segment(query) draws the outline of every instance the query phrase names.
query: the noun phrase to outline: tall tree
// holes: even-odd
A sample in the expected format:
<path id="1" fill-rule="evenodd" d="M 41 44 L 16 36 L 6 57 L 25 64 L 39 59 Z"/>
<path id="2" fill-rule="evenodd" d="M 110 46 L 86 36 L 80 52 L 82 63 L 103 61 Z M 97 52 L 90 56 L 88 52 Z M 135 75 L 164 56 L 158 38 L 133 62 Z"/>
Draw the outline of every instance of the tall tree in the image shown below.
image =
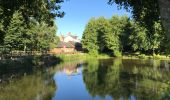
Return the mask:
<path id="1" fill-rule="evenodd" d="M 148 33 L 147 29 L 139 25 L 139 23 L 135 23 L 134 22 L 130 23 L 132 24 L 132 32 L 129 37 L 129 43 L 133 51 L 145 51 L 149 49 L 149 43 L 147 35 L 147 31 Z"/>
<path id="2" fill-rule="evenodd" d="M 154 33 L 155 34 L 149 35 L 151 36 L 150 39 L 150 48 L 152 51 L 154 55 L 156 48 L 158 50 L 159 49 L 160 51 L 161 43 L 164 39 L 165 38 L 165 34 L 160 23 L 160 20 L 159 22 L 155 22 L 154 25 L 154 31 L 153 29 Z"/>
<path id="3" fill-rule="evenodd" d="M 149 30 L 153 28 L 154 24 L 154 22 L 159 20 L 160 19 L 159 15 L 160 17 L 159 8 L 158 1 L 156 0 L 148 0 L 150 1 L 146 0 L 135 1 L 129 0 L 109 0 L 110 5 L 111 4 L 114 3 L 118 4 L 120 8 L 124 7 L 126 10 L 127 8 L 127 10 L 132 12 L 133 18 L 141 24 L 146 26 Z"/>
<path id="4" fill-rule="evenodd" d="M 60 12 L 61 5 L 60 7 L 59 3 L 63 2 L 63 0 L 11 0 L 13 1 L 9 0 L 1 0 L 0 3 L 0 8 L 2 9 L 2 13 L 0 13 L 0 16 L 3 21 L 4 19 L 4 25 L 7 26 L 8 26 L 9 22 L 11 18 L 15 12 L 16 11 L 20 10 L 23 16 L 25 21 L 28 22 L 30 17 L 34 17 L 38 22 L 45 21 L 50 24 L 52 22 L 53 24 L 53 22 L 52 18 L 53 19 L 56 17 L 61 17 L 65 14 L 62 12 Z"/>
<path id="5" fill-rule="evenodd" d="M 0 0 L 0 35 L 0 44 L 2 45 L 4 41 L 5 36 L 7 36 L 6 30 L 8 30 L 9 26 L 12 27 L 11 25 L 11 21 L 13 24 L 13 16 L 14 16 L 16 12 L 20 12 L 20 17 L 24 18 L 21 20 L 26 24 L 25 31 L 29 27 L 29 23 L 30 25 L 32 19 L 35 19 L 36 22 L 41 23 L 43 22 L 44 23 L 48 24 L 50 26 L 54 26 L 54 18 L 57 17 L 62 17 L 64 16 L 64 12 L 60 11 L 61 6 L 59 5 L 65 0 L 11 0 Z M 7 39 L 6 43 L 10 42 Z M 18 29 L 18 30 L 19 31 L 21 28 Z M 9 29 L 8 33 L 10 31 Z M 15 26 L 18 27 L 20 26 Z M 24 41 L 27 42 L 29 41 Z M 25 33 L 26 35 L 26 32 Z"/>
<path id="6" fill-rule="evenodd" d="M 100 17 L 96 19 L 96 25 L 97 39 L 99 48 L 99 52 L 104 52 L 104 50 L 106 50 L 111 49 L 107 47 L 107 42 L 109 41 L 106 41 L 108 37 L 108 34 L 109 36 L 112 32 L 111 27 L 109 20 L 104 18 L 105 17 Z M 108 44 L 109 46 L 109 43 Z"/>
<path id="7" fill-rule="evenodd" d="M 167 39 L 167 46 L 168 48 L 170 45 L 170 14 L 170 0 L 139 0 L 141 1 L 133 0 L 108 0 L 110 4 L 116 3 L 117 4 L 118 4 L 121 9 L 123 7 L 129 11 L 131 11 L 134 19 L 139 22 L 139 23 L 147 28 L 149 32 L 149 34 L 153 35 L 154 33 L 154 28 L 155 22 L 159 22 L 157 21 L 161 20 L 161 24 L 163 24 Z M 170 51 L 169 47 L 168 49 L 167 47 L 168 51 Z"/>
<path id="8" fill-rule="evenodd" d="M 125 34 L 126 35 L 129 33 L 125 33 L 125 30 L 129 20 L 127 16 L 113 16 L 110 20 L 110 22 L 112 30 L 112 36 L 110 33 L 109 37 L 114 39 L 111 40 L 113 40 L 114 48 L 113 50 L 115 50 L 119 51 L 123 49 L 123 42 L 124 42 L 123 38 L 125 38 Z"/>
<path id="9" fill-rule="evenodd" d="M 107 42 L 109 46 L 110 45 L 108 41 L 105 40 L 108 40 L 109 36 L 111 33 L 111 27 L 109 21 L 110 20 L 108 20 L 103 17 L 99 17 L 99 18 L 94 19 L 96 18 L 94 18 L 90 20 L 85 29 L 82 40 L 83 48 L 87 49 L 89 53 L 90 52 L 104 52 L 104 50 L 109 49 L 111 48 L 108 48 L 107 44 Z"/>
<path id="10" fill-rule="evenodd" d="M 57 27 L 55 26 L 50 26 L 47 24 L 43 22 L 39 23 L 32 23 L 30 26 L 30 30 L 29 28 L 28 33 L 30 34 L 31 40 L 30 38 L 31 44 L 30 43 L 29 47 L 31 50 L 43 51 L 47 51 L 53 48 L 54 48 L 58 41 L 58 39 L 56 35 L 56 33 Z"/>
<path id="11" fill-rule="evenodd" d="M 97 38 L 96 26 L 96 22 L 95 18 L 93 18 L 89 20 L 88 24 L 87 24 L 83 33 L 82 40 L 82 44 L 83 48 L 85 48 L 88 52 L 93 53 L 97 53 L 99 48 Z"/>
<path id="12" fill-rule="evenodd" d="M 29 40 L 28 36 L 27 38 L 26 29 L 25 30 L 26 26 L 24 22 L 24 19 L 21 13 L 22 12 L 16 11 L 13 15 L 10 22 L 9 27 L 8 25 L 4 40 L 4 45 L 8 48 L 12 49 L 13 48 L 15 50 L 20 50 L 18 49 L 24 50 L 24 46 L 26 45 Z"/>
<path id="13" fill-rule="evenodd" d="M 120 38 L 122 34 L 125 30 L 124 29 L 126 25 L 128 22 L 128 17 L 124 16 L 123 17 L 117 16 L 113 16 L 110 20 L 103 18 L 105 17 L 101 17 L 94 19 L 94 18 L 90 20 L 85 29 L 82 40 L 83 48 L 87 49 L 90 52 L 96 50 L 94 51 L 98 51 L 102 53 L 107 52 L 105 53 L 111 52 L 116 56 L 120 55 L 120 51 L 119 53 L 121 47 L 120 44 L 121 46 Z"/>

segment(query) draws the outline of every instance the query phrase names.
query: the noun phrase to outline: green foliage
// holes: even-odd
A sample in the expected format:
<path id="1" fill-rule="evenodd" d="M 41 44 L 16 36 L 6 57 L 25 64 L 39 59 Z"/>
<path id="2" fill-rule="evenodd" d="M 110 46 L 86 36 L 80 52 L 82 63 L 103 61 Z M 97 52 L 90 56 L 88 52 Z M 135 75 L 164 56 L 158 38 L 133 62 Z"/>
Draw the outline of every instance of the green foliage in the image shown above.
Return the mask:
<path id="1" fill-rule="evenodd" d="M 89 53 L 89 55 L 96 57 L 98 55 L 98 51 L 94 50 L 90 50 Z"/>
<path id="2" fill-rule="evenodd" d="M 111 20 L 110 21 L 110 26 L 109 26 L 111 29 L 111 31 L 107 33 L 105 33 L 105 39 L 107 47 L 113 51 L 115 50 L 119 50 L 119 46 L 120 44 L 119 39 L 120 29 L 118 25 L 119 17 L 117 16 L 113 16 Z"/>
<path id="3" fill-rule="evenodd" d="M 108 0 L 110 4 L 111 4 L 115 3 L 119 5 L 119 8 L 125 7 L 124 8 L 127 10 L 132 12 L 133 18 L 141 24 L 141 25 L 146 26 L 147 30 L 148 29 L 151 33 L 154 25 L 155 20 L 156 22 L 160 20 L 160 14 L 159 9 L 158 0 L 148 0 L 150 1 L 146 0 L 135 1 L 131 0 Z"/>
<path id="4" fill-rule="evenodd" d="M 164 38 L 165 36 L 162 35 L 166 34 L 163 32 L 161 24 L 164 24 L 165 27 L 164 28 L 168 27 L 169 26 L 162 22 L 163 18 L 168 16 L 163 15 L 159 14 L 164 12 L 160 12 L 161 7 L 165 6 L 166 5 L 159 3 L 162 1 L 160 0 L 142 0 L 138 1 L 128 0 L 108 0 L 109 2 L 109 4 L 111 4 L 115 3 L 119 5 L 118 7 L 120 8 L 124 7 L 126 10 L 131 12 L 132 14 L 133 19 L 138 22 L 141 26 L 146 28 L 148 32 L 147 33 L 147 37 L 149 42 L 149 48 L 146 48 L 152 50 L 153 54 L 155 51 L 155 50 L 159 51 L 158 49 L 160 48 L 161 42 Z M 168 36 L 167 36 L 166 43 L 165 45 L 165 40 L 163 44 L 164 50 L 166 46 L 166 50 L 167 48 L 166 52 L 169 53 L 169 49 L 170 41 Z M 136 44 L 134 47 L 134 49 L 136 49 L 138 48 Z M 162 2 L 166 2 L 165 1 L 169 2 L 169 0 L 166 0 Z M 167 34 L 168 33 L 167 29 L 165 29 Z M 167 11 L 166 13 L 168 13 Z"/>
<path id="5" fill-rule="evenodd" d="M 98 17 L 100 18 L 96 19 L 96 27 L 95 25 L 97 34 L 97 40 L 98 44 L 97 45 L 99 46 L 99 50 L 97 51 L 102 52 L 104 51 L 104 50 L 108 48 L 107 45 L 106 41 L 107 43 L 106 39 L 109 34 L 111 34 L 111 27 L 109 21 L 103 17 Z"/>
<path id="6" fill-rule="evenodd" d="M 97 39 L 96 24 L 95 18 L 93 18 L 87 23 L 89 24 L 87 24 L 82 37 L 82 42 L 81 40 L 83 48 L 85 48 L 88 52 L 92 51 L 96 51 L 94 52 L 98 51 L 99 47 L 97 44 L 98 43 Z"/>
<path id="7" fill-rule="evenodd" d="M 24 18 L 23 18 L 21 13 L 17 11 L 16 11 L 12 17 L 10 24 L 8 27 L 8 28 L 5 35 L 4 42 L 5 47 L 10 48 L 16 50 L 16 49 L 20 50 L 19 49 L 23 50 L 25 45 L 29 43 L 30 42 L 29 39 L 26 28 L 26 25 L 24 23 Z"/>
<path id="8" fill-rule="evenodd" d="M 105 50 L 104 49 L 108 48 L 106 46 L 106 41 L 105 41 L 108 36 L 110 33 L 111 35 L 111 29 L 110 24 L 108 20 L 102 17 L 96 19 L 94 18 L 92 18 L 88 23 L 86 26 L 85 30 L 83 34 L 82 41 L 83 48 L 87 49 L 88 52 L 92 53 L 97 54 L 97 52 L 101 52 Z M 105 34 L 109 34 L 107 35 Z"/>
<path id="9" fill-rule="evenodd" d="M 115 56 L 121 56 L 121 52 L 138 52 L 150 54 L 153 53 L 159 53 L 166 50 L 163 45 L 166 38 L 165 39 L 165 34 L 162 28 L 161 23 L 160 21 L 154 23 L 154 30 L 151 34 L 149 30 L 141 25 L 137 22 L 133 20 L 131 20 L 126 16 L 114 16 L 110 19 L 106 19 L 102 17 L 96 18 L 92 18 L 87 25 L 83 34 L 82 42 L 83 48 L 87 50 L 90 54 L 95 55 L 98 53 L 106 53 L 111 55 L 112 54 Z"/>
<path id="10" fill-rule="evenodd" d="M 132 49 L 132 50 L 136 51 L 137 50 L 141 51 L 142 50 L 148 50 L 149 46 L 148 48 L 149 45 L 149 42 L 147 36 L 147 29 L 143 27 L 142 27 L 137 23 L 133 23 L 132 21 L 131 25 L 132 23 L 132 27 L 130 28 L 132 28 L 132 32 L 129 36 L 129 44 L 131 45 Z"/>
<path id="11" fill-rule="evenodd" d="M 63 0 L 24 0 L 26 1 L 18 0 L 14 0 L 12 1 L 8 0 L 4 1 L 4 0 L 0 2 L 0 47 L 2 48 L 1 50 L 7 49 L 14 50 L 21 50 L 26 52 L 27 50 L 36 51 L 43 51 L 41 52 L 47 51 L 55 47 L 59 39 L 55 34 L 56 34 L 56 27 L 54 23 L 54 18 L 59 17 L 63 17 L 64 13 L 59 11 L 61 7 L 59 3 L 63 2 Z"/>
<path id="12" fill-rule="evenodd" d="M 145 59 L 146 58 L 145 54 L 141 54 L 137 56 L 141 59 Z"/>
<path id="13" fill-rule="evenodd" d="M 20 10 L 20 13 L 21 11 L 23 18 L 24 16 L 24 21 L 28 23 L 27 24 L 30 22 L 30 18 L 34 18 L 39 22 L 43 21 L 51 25 L 54 24 L 53 19 L 56 17 L 63 17 L 64 13 L 65 12 L 61 12 L 60 9 L 61 8 L 60 3 L 64 1 L 62 0 L 23 0 L 12 0 L 14 1 L 8 0 L 1 0 L 0 5 L 0 19 L 1 19 L 5 22 L 3 23 L 5 27 L 9 25 L 11 18 L 16 11 Z"/>
<path id="14" fill-rule="evenodd" d="M 34 22 L 32 18 L 32 20 L 29 24 L 25 24 L 27 23 L 25 22 L 21 12 L 20 11 L 16 11 L 13 15 L 11 19 L 11 21 L 8 26 L 6 31 L 4 31 L 5 34 L 3 39 L 3 43 L 1 43 L 2 47 L 0 48 L 4 49 L 17 50 L 21 50 L 25 51 L 27 50 L 36 51 L 40 51 L 42 52 L 50 50 L 54 48 L 59 41 L 59 39 L 56 35 L 56 29 L 57 29 L 55 25 L 48 25 L 48 24 L 44 22 L 38 23 L 35 19 Z"/>
<path id="15" fill-rule="evenodd" d="M 112 19 L 109 20 L 102 17 L 96 18 L 92 18 L 88 23 L 83 34 L 82 41 L 83 48 L 84 48 L 91 54 L 96 54 L 96 52 L 102 53 L 108 51 L 108 50 L 112 51 L 112 54 L 115 50 L 115 52 L 119 51 L 121 47 L 121 43 L 120 41 L 121 35 L 123 32 L 125 27 L 128 22 L 128 17 L 124 16 L 123 17 L 117 16 L 113 16 Z"/>
<path id="16" fill-rule="evenodd" d="M 154 50 L 159 48 L 162 47 L 160 46 L 165 44 L 163 43 L 162 45 L 162 42 L 164 42 L 165 36 L 165 34 L 161 26 L 160 22 L 155 22 L 154 25 L 154 31 L 153 29 L 154 33 L 150 35 L 150 42 L 151 40 L 150 45 L 150 49 L 152 49 L 153 51 L 153 55 L 155 53 Z"/>
<path id="17" fill-rule="evenodd" d="M 46 51 L 51 49 L 54 48 L 59 40 L 55 34 L 56 34 L 56 27 L 54 26 L 49 26 L 45 23 L 41 22 L 43 23 L 33 23 L 30 25 L 31 27 L 29 31 L 29 32 L 31 36 L 31 45 L 30 45 L 31 47 L 29 48 L 34 49 L 38 51 Z"/>
<path id="18" fill-rule="evenodd" d="M 122 55 L 123 54 L 119 51 L 114 51 L 114 56 L 117 57 L 121 57 Z"/>

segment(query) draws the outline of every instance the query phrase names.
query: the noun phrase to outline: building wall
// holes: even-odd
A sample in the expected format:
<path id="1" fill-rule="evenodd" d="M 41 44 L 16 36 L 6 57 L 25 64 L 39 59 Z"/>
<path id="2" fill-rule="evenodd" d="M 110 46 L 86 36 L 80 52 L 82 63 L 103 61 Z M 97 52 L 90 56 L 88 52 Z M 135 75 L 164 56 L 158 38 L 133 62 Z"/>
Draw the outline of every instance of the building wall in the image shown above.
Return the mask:
<path id="1" fill-rule="evenodd" d="M 72 37 L 68 36 L 64 38 L 64 42 L 74 41 L 74 39 Z"/>
<path id="2" fill-rule="evenodd" d="M 51 53 L 54 54 L 69 53 L 74 53 L 75 51 L 75 49 L 73 48 L 54 48 L 55 49 L 51 50 Z"/>

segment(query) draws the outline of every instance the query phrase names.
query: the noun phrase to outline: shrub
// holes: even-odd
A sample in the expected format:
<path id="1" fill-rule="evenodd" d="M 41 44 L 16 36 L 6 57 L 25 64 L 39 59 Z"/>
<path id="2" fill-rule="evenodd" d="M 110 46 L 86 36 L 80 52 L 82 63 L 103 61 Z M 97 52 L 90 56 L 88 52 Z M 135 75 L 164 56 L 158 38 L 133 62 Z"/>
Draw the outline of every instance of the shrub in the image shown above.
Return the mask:
<path id="1" fill-rule="evenodd" d="M 122 53 L 118 51 L 114 51 L 114 56 L 117 57 L 121 57 L 122 55 Z"/>
<path id="2" fill-rule="evenodd" d="M 96 50 L 91 50 L 89 53 L 89 55 L 96 57 L 98 56 L 98 51 Z"/>
<path id="3" fill-rule="evenodd" d="M 137 56 L 141 59 L 145 59 L 146 58 L 145 54 L 141 54 Z"/>
<path id="4" fill-rule="evenodd" d="M 166 59 L 167 57 L 168 56 L 162 55 L 157 54 L 156 56 L 156 54 L 152 56 L 154 57 L 152 58 L 157 59 Z"/>

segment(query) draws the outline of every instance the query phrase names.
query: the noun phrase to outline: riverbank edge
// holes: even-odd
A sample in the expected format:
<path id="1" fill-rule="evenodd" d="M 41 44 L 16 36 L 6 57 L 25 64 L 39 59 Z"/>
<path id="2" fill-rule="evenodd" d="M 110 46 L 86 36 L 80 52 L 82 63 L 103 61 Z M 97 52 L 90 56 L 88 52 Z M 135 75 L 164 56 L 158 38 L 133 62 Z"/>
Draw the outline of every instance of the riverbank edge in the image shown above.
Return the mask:
<path id="1" fill-rule="evenodd" d="M 91 59 L 107 59 L 112 58 L 114 57 L 110 57 L 110 56 L 105 54 L 91 55 L 87 53 L 77 53 L 73 54 L 62 54 L 54 55 L 57 57 L 61 59 L 63 59 L 61 60 L 65 62 L 66 61 L 82 60 Z"/>
<path id="2" fill-rule="evenodd" d="M 43 66 L 49 66 L 61 63 L 62 62 L 66 62 L 79 60 L 94 59 L 108 59 L 112 58 L 129 59 L 151 59 L 166 60 L 170 60 L 170 58 L 169 56 L 161 55 L 153 55 L 155 56 L 140 54 L 142 55 L 125 55 L 118 57 L 113 57 L 106 54 L 91 55 L 87 53 L 77 53 L 73 54 L 63 54 L 51 55 L 53 54 L 47 55 L 39 55 L 24 57 L 25 58 L 12 59 L 0 60 L 0 69 L 4 69 L 7 70 L 11 68 L 17 68 L 25 67 L 36 66 L 34 67 Z M 16 66 L 17 64 L 17 67 Z"/>
<path id="3" fill-rule="evenodd" d="M 56 56 L 63 60 L 64 61 L 72 61 L 80 59 L 82 60 L 89 59 L 106 59 L 113 58 L 128 59 L 147 59 L 145 60 L 149 59 L 162 60 L 170 60 L 170 56 L 162 55 L 153 55 L 155 56 L 151 55 L 147 55 L 143 54 L 137 55 L 124 55 L 117 57 L 110 56 L 106 54 L 91 55 L 87 53 L 78 53 L 74 54 L 59 54 L 54 56 Z"/>

